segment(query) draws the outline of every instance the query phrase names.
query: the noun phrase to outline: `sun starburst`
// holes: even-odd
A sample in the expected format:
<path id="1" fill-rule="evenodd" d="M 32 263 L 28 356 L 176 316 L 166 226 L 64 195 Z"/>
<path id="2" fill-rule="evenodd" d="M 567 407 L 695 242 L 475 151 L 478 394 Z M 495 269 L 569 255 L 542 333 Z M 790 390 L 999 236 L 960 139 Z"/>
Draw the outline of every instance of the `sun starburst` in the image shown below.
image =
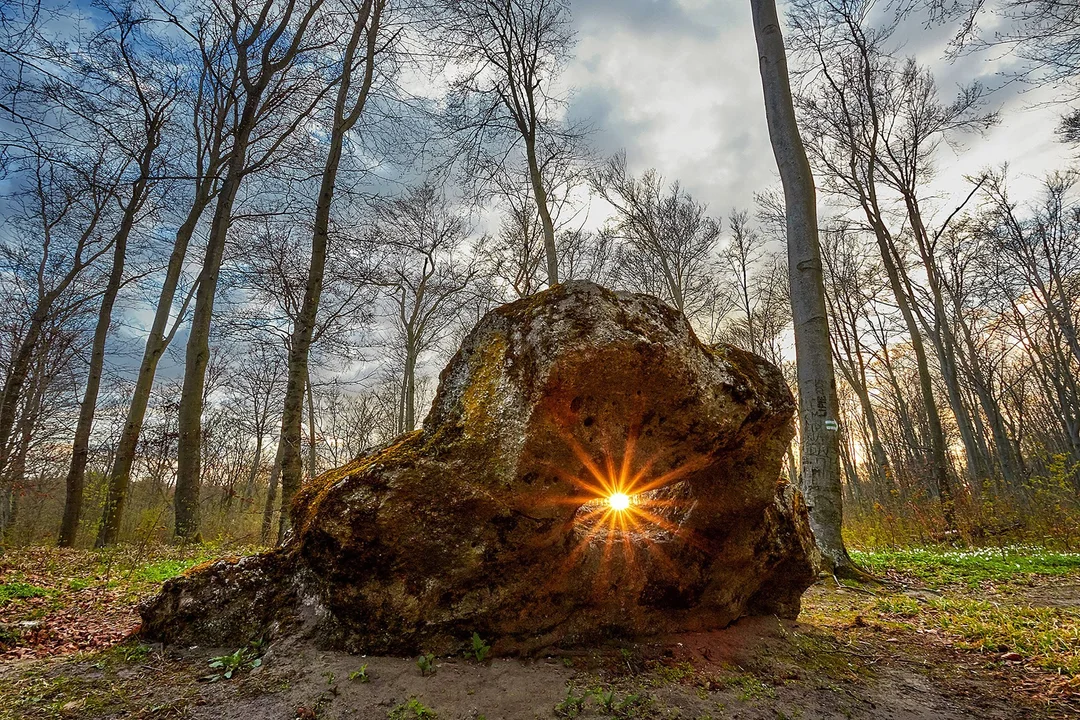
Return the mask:
<path id="1" fill-rule="evenodd" d="M 626 560 L 632 560 L 636 549 L 646 549 L 659 567 L 672 566 L 659 545 L 680 536 L 685 542 L 695 542 L 681 527 L 694 503 L 682 481 L 686 476 L 703 467 L 706 461 L 702 458 L 685 461 L 663 471 L 654 470 L 661 462 L 655 456 L 636 463 L 637 434 L 632 430 L 627 437 L 620 457 L 612 452 L 590 453 L 569 433 L 564 438 L 584 471 L 576 474 L 558 470 L 559 474 L 572 482 L 581 494 L 559 500 L 577 506 L 574 522 L 576 527 L 577 543 L 569 559 L 575 563 L 591 547 L 597 547 L 604 566 L 619 548 Z"/>
<path id="2" fill-rule="evenodd" d="M 608 496 L 607 500 L 610 507 L 613 511 L 622 512 L 629 509 L 631 502 L 630 497 L 624 493 L 620 492 L 615 492 Z"/>

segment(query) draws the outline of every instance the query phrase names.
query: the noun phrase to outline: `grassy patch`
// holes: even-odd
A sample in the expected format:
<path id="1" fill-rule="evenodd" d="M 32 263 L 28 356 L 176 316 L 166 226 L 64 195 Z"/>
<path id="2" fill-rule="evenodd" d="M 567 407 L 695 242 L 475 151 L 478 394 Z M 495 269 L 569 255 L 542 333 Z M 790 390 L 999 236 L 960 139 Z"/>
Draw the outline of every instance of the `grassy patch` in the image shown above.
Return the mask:
<path id="1" fill-rule="evenodd" d="M 198 556 L 193 558 L 173 559 L 150 563 L 136 569 L 132 574 L 132 579 L 140 582 L 153 583 L 162 583 L 181 574 L 189 568 L 213 558 L 213 556 Z"/>
<path id="2" fill-rule="evenodd" d="M 904 596 L 888 595 L 868 602 L 866 609 L 871 617 L 876 612 L 890 630 L 910 629 L 923 633 L 929 632 L 941 634 L 959 649 L 979 651 L 993 656 L 995 660 L 1007 653 L 1017 653 L 1022 661 L 1057 674 L 1080 680 L 1080 611 L 1075 608 L 1037 607 L 955 596 L 937 597 L 921 603 Z"/>
<path id="3" fill-rule="evenodd" d="M 966 550 L 945 550 L 937 548 L 885 549 L 870 551 L 851 551 L 854 560 L 875 574 L 884 575 L 890 572 L 916 580 L 936 588 L 954 585 L 963 585 L 974 588 L 987 581 L 998 583 L 1024 581 L 1034 576 L 1059 576 L 1080 572 L 1080 553 L 1057 552 L 1029 546 L 1010 546 L 998 548 L 985 548 Z"/>
<path id="4" fill-rule="evenodd" d="M 956 649 L 981 653 L 994 663 L 1012 662 L 1049 672 L 1072 687 L 1080 688 L 1080 609 L 1071 604 L 1063 607 L 1043 606 L 1026 599 L 1027 587 L 1060 583 L 1062 577 L 1080 575 L 1080 554 L 1050 551 L 1032 547 L 1014 546 L 964 551 L 923 548 L 852 553 L 858 561 L 877 575 L 938 589 L 938 593 L 898 592 L 885 587 L 872 594 L 842 594 L 828 597 L 810 596 L 804 618 L 817 625 L 876 643 L 882 638 L 873 631 L 884 629 L 893 637 L 921 644 L 927 638 L 940 638 Z"/>
<path id="5" fill-rule="evenodd" d="M 104 682 L 96 682 L 59 673 L 34 672 L 0 686 L 0 717 L 4 720 L 48 718 L 94 717 L 119 711 L 127 705 L 120 686 Z"/>
<path id="6" fill-rule="evenodd" d="M 776 697 L 775 690 L 769 685 L 752 675 L 746 674 L 741 674 L 732 677 L 729 682 L 729 686 L 737 690 L 737 696 L 740 701 L 745 702 L 755 700 L 759 700 L 772 699 Z"/>
<path id="7" fill-rule="evenodd" d="M 40 597 L 45 597 L 51 594 L 50 590 L 46 588 L 19 581 L 0 584 L 0 606 L 4 605 L 13 600 Z"/>
<path id="8" fill-rule="evenodd" d="M 949 598 L 930 601 L 923 613 L 922 625 L 934 627 L 957 639 L 957 646 L 996 654 L 1010 652 L 1019 653 L 1024 660 L 1044 669 L 1074 678 L 1080 678 L 1080 611 L 1073 609 L 1007 605 L 1003 606 L 989 601 Z"/>
<path id="9" fill-rule="evenodd" d="M 66 549 L 51 547 L 21 547 L 0 549 L 0 623 L 8 629 L 0 638 L 0 653 L 25 655 L 22 648 L 31 647 L 34 655 L 70 654 L 73 650 L 84 651 L 104 648 L 125 638 L 138 623 L 136 602 L 159 591 L 162 583 L 193 566 L 223 555 L 258 553 L 260 548 L 207 545 L 163 546 L 121 546 L 100 550 Z M 20 629 L 29 621 L 35 621 L 34 631 Z"/>
<path id="10" fill-rule="evenodd" d="M 652 668 L 660 684 L 684 683 L 695 679 L 696 670 L 692 664 L 688 662 L 682 662 L 671 665 L 658 663 Z"/>
<path id="11" fill-rule="evenodd" d="M 916 617 L 920 611 L 920 606 L 918 601 L 914 598 L 903 595 L 885 595 L 874 601 L 873 609 L 882 614 L 906 618 Z"/>

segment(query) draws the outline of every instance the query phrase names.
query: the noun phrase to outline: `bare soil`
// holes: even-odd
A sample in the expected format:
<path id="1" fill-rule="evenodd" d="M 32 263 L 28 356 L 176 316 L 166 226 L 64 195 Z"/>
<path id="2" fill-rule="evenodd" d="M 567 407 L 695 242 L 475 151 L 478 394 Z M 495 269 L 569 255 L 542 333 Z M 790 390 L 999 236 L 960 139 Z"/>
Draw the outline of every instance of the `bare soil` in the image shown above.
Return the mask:
<path id="1" fill-rule="evenodd" d="M 532 659 L 497 658 L 481 663 L 461 657 L 435 659 L 433 674 L 423 675 L 414 659 L 357 656 L 294 642 L 271 644 L 257 669 L 242 669 L 230 680 L 206 681 L 210 659 L 236 649 L 147 647 L 131 641 L 104 652 L 34 660 L 12 660 L 0 666 L 0 718 L 184 718 L 218 720 L 366 719 L 529 720 L 536 718 L 854 718 L 907 720 L 1080 717 L 1076 694 L 1045 695 L 1043 677 L 1024 666 L 976 652 L 960 650 L 938 635 L 913 631 L 907 633 L 866 621 L 840 626 L 821 620 L 853 599 L 854 591 L 837 588 L 830 580 L 814 586 L 807 595 L 806 621 L 789 622 L 770 617 L 744 619 L 724 631 L 670 636 L 647 643 L 607 647 Z M 1074 583 L 1069 590 L 1054 586 L 1032 587 L 1030 599 L 1078 606 L 1080 596 Z"/>

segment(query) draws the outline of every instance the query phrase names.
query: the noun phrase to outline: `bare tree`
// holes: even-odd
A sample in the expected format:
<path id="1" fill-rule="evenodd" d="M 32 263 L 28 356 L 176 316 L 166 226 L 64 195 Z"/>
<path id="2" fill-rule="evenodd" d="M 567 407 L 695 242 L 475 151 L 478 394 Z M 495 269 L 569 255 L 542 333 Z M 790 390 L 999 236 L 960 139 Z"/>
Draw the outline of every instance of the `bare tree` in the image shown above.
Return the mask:
<path id="1" fill-rule="evenodd" d="M 254 135 L 269 113 L 281 113 L 296 94 L 310 86 L 312 69 L 296 70 L 297 58 L 321 42 L 310 25 L 318 16 L 324 0 L 312 0 L 299 4 L 290 2 L 283 6 L 264 1 L 247 5 L 215 6 L 219 15 L 210 25 L 190 34 L 197 39 L 208 62 L 216 62 L 214 46 L 204 39 L 212 32 L 224 31 L 242 94 L 232 132 L 232 146 L 225 165 L 199 276 L 184 365 L 184 382 L 179 413 L 179 438 L 175 502 L 175 535 L 183 540 L 196 540 L 199 524 L 199 495 L 201 464 L 201 417 L 204 403 L 205 375 L 210 352 L 209 337 L 219 274 L 238 191 L 243 178 L 267 164 L 318 101 L 318 96 L 307 106 L 291 112 L 283 123 L 278 117 L 272 134 Z M 253 138 L 266 140 L 260 157 L 248 159 Z"/>
<path id="2" fill-rule="evenodd" d="M 175 79 L 152 68 L 131 46 L 140 25 L 137 18 L 113 11 L 114 26 L 92 42 L 89 51 L 102 64 L 88 67 L 83 74 L 87 82 L 71 101 L 74 110 L 101 124 L 131 161 L 132 175 L 126 179 L 126 197 L 120 198 L 120 216 L 111 240 L 113 251 L 112 263 L 99 306 L 97 326 L 94 333 L 86 383 L 74 435 L 71 461 L 65 483 L 67 496 L 57 544 L 63 547 L 74 546 L 82 507 L 84 477 L 89 454 L 89 445 L 105 358 L 106 342 L 112 320 L 113 307 L 124 281 L 129 239 L 158 181 L 157 175 L 162 164 L 159 157 L 164 128 L 179 91 Z M 96 93 L 99 97 L 88 97 L 86 84 L 105 85 Z M 131 121 L 122 115 L 131 112 Z M 68 98 L 59 98 L 66 105 Z"/>
<path id="3" fill-rule="evenodd" d="M 264 446 L 272 439 L 271 432 L 281 407 L 279 396 L 286 375 L 286 365 L 281 355 L 281 348 L 275 343 L 260 342 L 249 345 L 249 351 L 239 360 L 234 382 L 240 402 L 236 404 L 247 408 L 242 424 L 247 435 L 254 437 L 255 443 L 250 470 L 245 481 L 241 497 L 246 504 L 254 500 L 256 480 L 263 465 Z"/>
<path id="4" fill-rule="evenodd" d="M 730 238 L 720 254 L 719 266 L 724 271 L 723 276 L 735 289 L 727 301 L 729 309 L 726 325 L 720 335 L 724 340 L 768 359 L 778 365 L 783 364 L 783 354 L 780 344 L 782 335 L 790 324 L 790 298 L 788 293 L 786 272 L 778 254 L 765 248 L 769 237 L 751 225 L 748 211 L 733 211 L 729 216 Z"/>
<path id="5" fill-rule="evenodd" d="M 180 305 L 176 307 L 177 293 L 181 291 L 189 247 L 204 214 L 221 189 L 221 172 L 230 153 L 232 138 L 230 123 L 236 104 L 235 83 L 221 80 L 219 63 L 227 51 L 223 41 L 208 41 L 191 58 L 181 52 L 176 64 L 196 67 L 189 77 L 183 78 L 195 88 L 181 97 L 185 114 L 191 119 L 190 136 L 178 143 L 187 151 L 184 160 L 174 171 L 188 180 L 190 195 L 184 197 L 165 270 L 126 417 L 124 427 L 108 477 L 108 490 L 95 545 L 100 548 L 117 542 L 141 433 L 151 397 L 158 365 L 184 319 L 197 284 L 194 280 L 180 297 Z"/>
<path id="6" fill-rule="evenodd" d="M 1062 100 L 1073 103 L 1080 95 L 1077 81 L 1080 76 L 1080 21 L 1074 3 L 1068 0 L 1003 0 L 991 3 L 986 0 L 907 0 L 895 6 L 902 17 L 926 9 L 932 21 L 958 23 L 950 50 L 954 57 L 969 50 L 1002 49 L 1022 62 L 1020 69 L 1012 72 L 1013 76 L 1038 85 L 1052 85 L 1067 91 Z M 1076 141 L 1069 136 L 1080 127 L 1080 112 L 1075 110 L 1065 116 L 1062 129 L 1065 140 Z M 992 16 L 991 31 L 986 33 L 979 24 L 986 16 Z"/>
<path id="7" fill-rule="evenodd" d="M 499 180 L 505 185 L 516 173 L 511 157 L 516 151 L 524 154 L 524 167 L 542 229 L 548 285 L 560 282 L 552 193 L 555 168 L 573 162 L 585 130 L 568 125 L 560 113 L 565 101 L 553 94 L 554 82 L 572 46 L 573 36 L 570 24 L 570 7 L 567 0 L 445 0 L 447 35 L 454 57 L 466 70 L 456 81 L 457 97 L 450 116 L 466 153 L 466 176 L 483 181 Z"/>
<path id="8" fill-rule="evenodd" d="M 526 297 L 543 289 L 546 283 L 544 264 L 545 251 L 541 222 L 530 199 L 519 196 L 507 195 L 507 208 L 498 232 L 480 238 L 476 253 L 480 261 L 480 276 L 489 279 L 492 286 L 487 299 L 500 302 Z M 603 283 L 610 275 L 612 260 L 612 237 L 610 233 L 594 233 L 577 228 L 558 230 L 556 237 L 556 249 L 560 274 L 563 279 L 586 279 Z"/>
<path id="9" fill-rule="evenodd" d="M 799 101 L 812 158 L 822 172 L 830 194 L 853 203 L 866 219 L 866 227 L 873 233 L 893 294 L 906 326 L 918 369 L 921 400 L 929 432 L 932 474 L 948 527 L 955 529 L 953 489 L 948 448 L 925 339 L 937 357 L 953 414 L 964 445 L 968 471 L 974 478 L 985 477 L 988 464 L 969 404 L 958 385 L 956 365 L 956 341 L 944 314 L 944 300 L 933 248 L 960 209 L 952 211 L 933 229 L 922 206 L 921 189 L 933 172 L 934 150 L 952 133 L 986 128 L 995 117 L 979 110 L 984 92 L 977 84 L 962 88 L 956 100 L 947 104 L 939 102 L 931 75 L 911 60 L 897 61 L 884 47 L 896 24 L 875 28 L 866 21 L 872 5 L 864 0 L 845 0 L 831 4 L 798 1 L 791 18 L 796 46 L 819 81 L 804 90 Z M 919 263 L 927 276 L 926 303 L 913 277 L 900 235 L 910 233 Z"/>
<path id="10" fill-rule="evenodd" d="M 816 195 L 813 177 L 797 124 L 789 81 L 786 54 L 774 0 L 750 0 L 770 135 L 783 186 L 787 215 L 787 232 L 791 302 L 795 331 L 800 417 L 800 478 L 810 511 L 811 524 L 826 564 L 837 574 L 861 574 L 848 555 L 842 536 L 842 492 L 839 464 L 838 402 L 825 302 L 821 255 L 818 238 Z"/>
<path id="11" fill-rule="evenodd" d="M 591 183 L 595 191 L 616 208 L 616 216 L 605 230 L 621 243 L 615 259 L 617 280 L 634 288 L 657 295 L 691 318 L 698 314 L 711 299 L 721 232 L 721 222 L 707 215 L 707 207 L 697 202 L 683 190 L 677 181 L 665 187 L 664 178 L 651 168 L 639 178 L 629 174 L 625 154 L 619 153 L 591 175 Z"/>
<path id="12" fill-rule="evenodd" d="M 68 313 L 92 300 L 96 295 L 79 286 L 100 258 L 112 248 L 112 236 L 107 230 L 127 162 L 111 163 L 111 143 L 103 138 L 88 147 L 83 156 L 73 156 L 46 148 L 31 130 L 26 137 L 25 148 L 32 151 L 24 159 L 26 187 L 16 199 L 17 206 L 8 220 L 17 236 L 2 247 L 8 272 L 19 278 L 27 314 L 26 325 L 8 366 L 0 406 L 0 478 L 8 471 L 12 434 L 16 426 L 25 384 L 34 366 L 41 337 L 51 318 Z"/>
<path id="13" fill-rule="evenodd" d="M 367 101 L 375 75 L 376 56 L 386 43 L 381 33 L 381 24 L 387 0 L 364 0 L 358 4 L 346 5 L 345 9 L 352 26 L 341 61 L 341 72 L 337 81 L 337 92 L 329 124 L 329 141 L 315 211 L 309 266 L 302 304 L 294 321 L 289 350 L 289 359 L 280 440 L 285 445 L 282 457 L 281 482 L 282 523 L 287 523 L 288 507 L 301 484 L 302 468 L 300 448 L 302 417 L 302 396 L 305 386 L 310 390 L 308 357 L 316 326 L 330 241 L 331 212 L 345 138 L 359 120 Z M 314 414 L 314 408 L 309 396 L 309 413 Z M 314 437 L 314 420 L 308 426 Z M 311 450 L 313 459 L 316 445 L 312 441 Z M 314 475 L 314 460 L 310 464 Z"/>
<path id="14" fill-rule="evenodd" d="M 1011 200 L 1004 173 L 992 175 L 984 190 L 987 198 L 986 215 L 980 219 L 981 231 L 989 241 L 989 257 L 983 255 L 989 291 L 979 302 L 979 308 L 997 307 L 1000 320 L 991 327 L 996 334 L 1008 333 L 1028 357 L 1029 373 L 1037 379 L 1054 424 L 1061 428 L 1059 433 L 1047 433 L 1047 440 L 1057 435 L 1058 441 L 1044 441 L 1042 445 L 1057 448 L 1072 457 L 1080 459 L 1080 353 L 1077 330 L 1080 323 L 1080 254 L 1077 241 L 1080 236 L 1080 220 L 1075 199 L 1071 197 L 1077 179 L 1071 174 L 1052 175 L 1045 180 L 1042 202 L 1023 210 Z M 1012 445 L 1006 436 L 998 442 Z"/>
<path id="15" fill-rule="evenodd" d="M 825 279 L 832 331 L 834 358 L 845 380 L 856 397 L 867 432 L 867 441 L 873 461 L 871 474 L 874 480 L 884 487 L 892 481 L 891 465 L 880 435 L 877 413 L 871 398 L 871 383 L 868 365 L 874 356 L 865 339 L 868 334 L 866 327 L 868 316 L 879 301 L 881 292 L 886 289 L 877 279 L 883 274 L 880 262 L 867 254 L 855 234 L 842 226 L 826 232 L 822 250 L 825 263 Z"/>
<path id="16" fill-rule="evenodd" d="M 386 295 L 395 331 L 395 347 L 400 363 L 400 390 L 398 394 L 396 433 L 412 431 L 416 425 L 417 370 L 422 354 L 434 348 L 447 337 L 469 286 L 476 274 L 475 265 L 464 256 L 463 244 L 469 232 L 465 220 L 433 185 L 426 184 L 408 190 L 404 196 L 381 204 L 378 210 L 377 234 L 387 252 L 380 281 Z"/>
<path id="17" fill-rule="evenodd" d="M 257 345 L 272 337 L 287 359 L 298 317 L 303 308 L 310 268 L 307 255 L 311 229 L 291 217 L 276 218 L 264 216 L 243 221 L 248 241 L 245 251 L 234 260 L 229 270 L 245 300 L 219 322 Z M 373 281 L 371 249 L 367 241 L 344 229 L 331 227 L 321 280 L 319 308 L 308 351 L 309 362 L 318 367 L 337 359 L 357 360 L 363 357 L 362 338 L 356 335 L 370 322 L 377 289 Z M 289 508 L 281 504 L 278 485 L 283 449 L 279 448 L 272 472 L 270 503 L 266 510 L 269 526 L 278 507 Z M 310 439 L 315 436 L 314 409 L 309 407 L 307 422 L 309 453 L 318 452 Z M 308 389 L 308 374 L 304 376 L 300 389 L 302 408 Z M 304 435 L 302 426 L 296 437 Z"/>

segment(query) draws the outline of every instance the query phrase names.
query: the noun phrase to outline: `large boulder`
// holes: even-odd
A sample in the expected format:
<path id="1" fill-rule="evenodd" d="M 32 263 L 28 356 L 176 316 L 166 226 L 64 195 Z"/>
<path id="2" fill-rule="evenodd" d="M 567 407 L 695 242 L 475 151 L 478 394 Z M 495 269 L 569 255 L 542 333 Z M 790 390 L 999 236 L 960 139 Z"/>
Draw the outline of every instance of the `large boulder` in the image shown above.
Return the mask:
<path id="1" fill-rule="evenodd" d="M 781 460 L 792 436 L 793 398 L 776 367 L 732 346 L 707 347 L 698 341 L 684 317 L 653 297 L 609 291 L 591 283 L 571 282 L 489 312 L 469 335 L 442 374 L 435 400 L 423 428 L 318 478 L 302 490 L 292 506 L 292 535 L 284 547 L 264 555 L 215 562 L 174 580 L 142 608 L 146 636 L 171 642 L 235 645 L 261 635 L 307 634 L 329 645 L 370 653 L 451 652 L 477 632 L 500 652 L 531 652 L 550 647 L 667 632 L 719 629 L 745 614 L 797 615 L 801 595 L 815 577 L 813 543 L 801 495 L 781 481 Z"/>

